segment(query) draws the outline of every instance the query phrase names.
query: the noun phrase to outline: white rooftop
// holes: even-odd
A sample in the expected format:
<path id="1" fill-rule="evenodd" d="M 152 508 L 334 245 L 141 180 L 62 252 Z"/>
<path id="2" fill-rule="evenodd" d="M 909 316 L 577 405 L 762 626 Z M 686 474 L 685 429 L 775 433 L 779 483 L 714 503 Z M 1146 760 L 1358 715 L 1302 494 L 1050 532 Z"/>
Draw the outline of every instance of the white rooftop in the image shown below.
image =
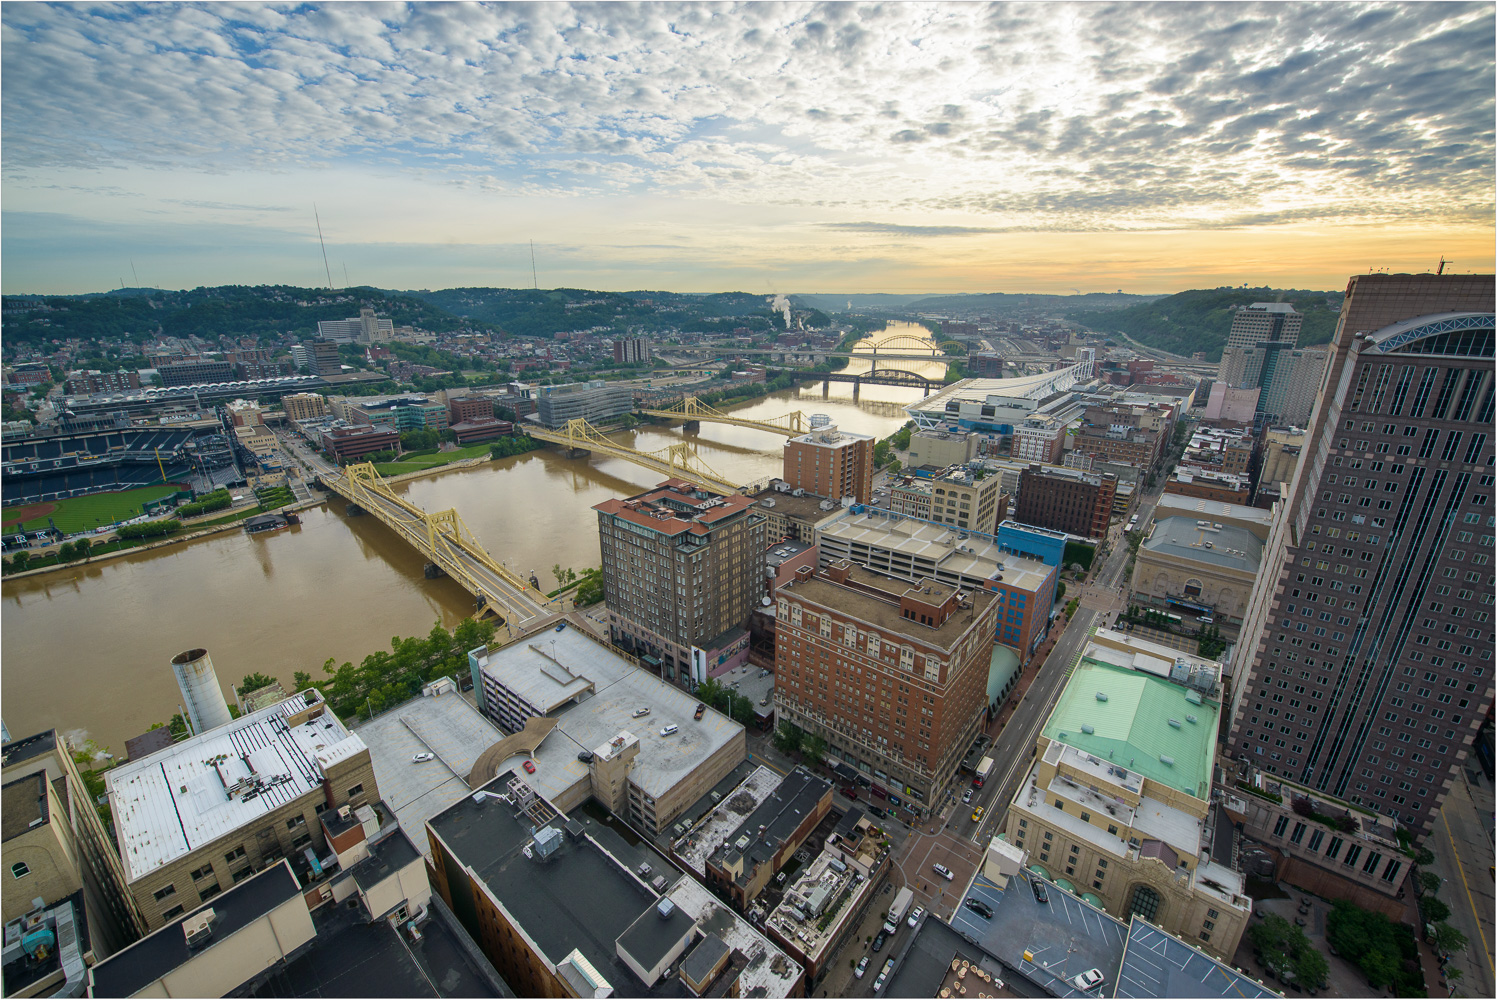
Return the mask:
<path id="1" fill-rule="evenodd" d="M 306 794 L 321 791 L 323 769 L 367 749 L 361 738 L 349 732 L 330 709 L 293 727 L 286 721 L 309 707 L 323 704 L 319 691 L 311 690 L 135 761 L 128 762 L 106 773 L 106 784 L 120 851 L 129 882 L 137 880 L 151 871 L 264 816 Z"/>
<path id="2" fill-rule="evenodd" d="M 673 854 L 700 878 L 705 879 L 705 863 L 708 856 L 730 836 L 759 805 L 768 798 L 781 783 L 781 776 L 769 767 L 760 765 L 729 793 L 700 821 L 674 843 Z"/>
<path id="3" fill-rule="evenodd" d="M 781 998 L 789 996 L 791 988 L 803 971 L 800 965 L 765 935 L 760 932 L 713 895 L 705 886 L 687 876 L 679 880 L 669 889 L 669 896 L 676 906 L 698 921 L 703 931 L 717 934 L 731 950 L 739 950 L 749 958 L 747 966 L 740 974 L 739 995 L 747 997 Z"/>
<path id="4" fill-rule="evenodd" d="M 523 687 L 554 707 L 548 714 L 559 723 L 532 757 L 538 770 L 526 780 L 550 801 L 564 800 L 563 793 L 578 781 L 587 780 L 587 765 L 576 758 L 580 750 L 594 751 L 625 731 L 638 737 L 641 746 L 629 779 L 644 792 L 659 799 L 695 768 L 744 731 L 742 726 L 709 707 L 701 720 L 694 719 L 696 697 L 635 666 L 577 628 L 569 626 L 561 632 L 539 632 L 502 648 L 491 649 L 479 661 L 482 672 L 504 685 Z M 531 755 L 521 754 L 499 765 L 501 772 Z M 591 685 L 568 682 L 558 664 L 573 676 L 586 679 Z M 662 738 L 660 730 L 674 723 L 679 731 Z M 634 711 L 649 707 L 649 715 L 635 719 Z M 563 694 L 577 699 L 569 704 Z"/>

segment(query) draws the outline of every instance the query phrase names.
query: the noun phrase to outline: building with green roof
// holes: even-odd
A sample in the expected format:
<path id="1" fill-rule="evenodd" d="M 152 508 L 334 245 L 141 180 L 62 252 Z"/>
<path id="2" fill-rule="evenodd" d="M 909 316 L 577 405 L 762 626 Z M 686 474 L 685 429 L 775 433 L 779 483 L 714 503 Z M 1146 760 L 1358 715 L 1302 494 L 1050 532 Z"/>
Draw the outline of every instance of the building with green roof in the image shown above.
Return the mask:
<path id="1" fill-rule="evenodd" d="M 1107 911 L 1125 921 L 1134 912 L 1217 955 L 1231 958 L 1252 911 L 1242 874 L 1234 868 L 1234 833 L 1230 821 L 1210 797 L 1222 692 L 1220 663 L 1122 633 L 1102 629 L 1089 641 L 1038 738 L 1034 761 L 1008 812 L 1003 835 L 1037 864 L 1098 900 Z"/>

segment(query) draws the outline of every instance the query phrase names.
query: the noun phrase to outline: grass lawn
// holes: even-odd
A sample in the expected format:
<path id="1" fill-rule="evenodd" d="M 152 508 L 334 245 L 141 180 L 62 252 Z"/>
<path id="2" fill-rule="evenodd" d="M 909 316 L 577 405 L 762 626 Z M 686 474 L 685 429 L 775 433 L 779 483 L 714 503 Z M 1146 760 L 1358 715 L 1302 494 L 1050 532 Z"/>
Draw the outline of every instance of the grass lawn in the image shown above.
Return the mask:
<path id="1" fill-rule="evenodd" d="M 466 459 L 488 456 L 492 441 L 446 452 L 417 452 L 404 455 L 397 461 L 377 464 L 375 469 L 382 475 L 388 476 L 424 470 Z"/>
<path id="2" fill-rule="evenodd" d="M 53 511 L 32 518 L 20 525 L 21 530 L 39 530 L 47 527 L 47 517 L 51 517 L 60 531 L 69 534 L 113 523 L 140 514 L 142 503 L 174 494 L 182 487 L 174 483 L 123 491 L 94 494 L 55 502 Z M 7 520 L 5 527 L 9 529 L 14 526 Z"/>

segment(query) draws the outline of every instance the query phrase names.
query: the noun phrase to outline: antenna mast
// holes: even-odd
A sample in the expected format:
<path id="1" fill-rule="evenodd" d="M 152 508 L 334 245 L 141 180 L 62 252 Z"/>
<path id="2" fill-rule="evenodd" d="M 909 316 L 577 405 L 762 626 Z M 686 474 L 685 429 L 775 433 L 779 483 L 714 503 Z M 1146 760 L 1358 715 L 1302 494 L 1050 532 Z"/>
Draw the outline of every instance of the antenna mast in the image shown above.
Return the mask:
<path id="1" fill-rule="evenodd" d="M 1442 254 L 1437 272 L 1437 275 L 1443 275 L 1443 270 L 1447 264 L 1453 264 L 1453 261 L 1447 261 Z"/>
<path id="2" fill-rule="evenodd" d="M 538 280 L 536 270 L 533 239 L 530 242 L 530 250 L 532 261 L 533 283 L 535 289 L 538 290 Z"/>
<path id="3" fill-rule="evenodd" d="M 327 287 L 332 291 L 330 269 L 326 253 L 325 244 L 320 226 L 320 219 L 314 202 L 314 219 L 316 220 L 319 237 L 319 243 L 324 257 L 325 269 L 327 276 Z"/>

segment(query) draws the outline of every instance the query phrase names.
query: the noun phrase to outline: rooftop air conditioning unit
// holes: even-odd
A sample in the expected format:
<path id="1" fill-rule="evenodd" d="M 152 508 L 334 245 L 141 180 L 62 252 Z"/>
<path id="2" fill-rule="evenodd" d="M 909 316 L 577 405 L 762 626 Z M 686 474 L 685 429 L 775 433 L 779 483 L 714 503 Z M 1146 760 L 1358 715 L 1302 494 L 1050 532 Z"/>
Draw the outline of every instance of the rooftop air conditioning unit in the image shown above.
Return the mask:
<path id="1" fill-rule="evenodd" d="M 185 936 L 186 943 L 189 948 L 196 947 L 204 943 L 212 937 L 212 923 L 216 913 L 211 907 L 194 915 L 183 922 L 182 926 Z"/>

